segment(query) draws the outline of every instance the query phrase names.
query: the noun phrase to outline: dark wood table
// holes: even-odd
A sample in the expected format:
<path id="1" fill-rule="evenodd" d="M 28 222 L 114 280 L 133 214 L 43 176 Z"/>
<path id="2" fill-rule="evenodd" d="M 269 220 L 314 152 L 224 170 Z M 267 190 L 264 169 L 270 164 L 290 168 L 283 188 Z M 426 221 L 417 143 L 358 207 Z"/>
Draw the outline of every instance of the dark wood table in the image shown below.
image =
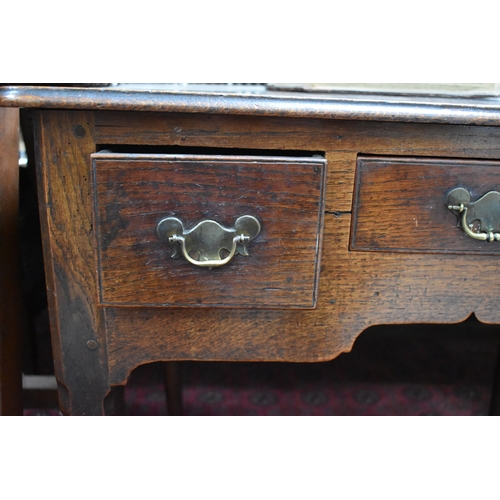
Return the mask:
<path id="1" fill-rule="evenodd" d="M 500 211 L 496 192 L 500 187 L 500 101 L 496 98 L 467 99 L 289 93 L 263 90 L 236 93 L 119 87 L 100 89 L 5 87 L 0 90 L 0 106 L 32 108 L 37 159 L 38 185 L 53 346 L 61 409 L 66 414 L 100 414 L 113 412 L 112 388 L 123 386 L 134 367 L 154 361 L 204 360 L 322 362 L 350 350 L 357 336 L 371 324 L 458 323 L 474 314 L 481 323 L 500 323 L 498 265 Z"/>

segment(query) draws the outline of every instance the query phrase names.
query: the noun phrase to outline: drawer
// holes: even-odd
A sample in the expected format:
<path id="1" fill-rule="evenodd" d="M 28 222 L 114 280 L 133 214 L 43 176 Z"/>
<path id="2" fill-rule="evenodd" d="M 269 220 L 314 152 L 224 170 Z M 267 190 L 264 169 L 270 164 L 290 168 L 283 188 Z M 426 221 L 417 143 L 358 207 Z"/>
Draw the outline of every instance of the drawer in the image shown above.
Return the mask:
<path id="1" fill-rule="evenodd" d="M 92 155 L 94 212 L 100 301 L 103 305 L 122 306 L 185 306 L 286 308 L 315 308 L 317 296 L 323 219 L 326 160 L 321 157 L 293 157 L 139 154 L 99 152 Z M 243 226 L 248 227 L 249 234 L 245 236 Z"/>
<path id="2" fill-rule="evenodd" d="M 350 245 L 350 250 L 405 252 L 500 254 L 500 242 L 479 241 L 462 229 L 463 215 L 467 215 L 467 225 L 474 234 L 485 233 L 487 224 L 492 223 L 497 229 L 500 222 L 500 195 L 488 193 L 500 190 L 500 162 L 492 161 L 427 158 L 371 157 L 361 155 L 357 160 L 356 183 Z M 452 191 L 458 188 L 469 204 L 469 214 L 448 208 L 453 197 Z M 474 209 L 482 218 L 471 217 Z M 483 198 L 487 194 L 489 198 L 488 202 Z"/>

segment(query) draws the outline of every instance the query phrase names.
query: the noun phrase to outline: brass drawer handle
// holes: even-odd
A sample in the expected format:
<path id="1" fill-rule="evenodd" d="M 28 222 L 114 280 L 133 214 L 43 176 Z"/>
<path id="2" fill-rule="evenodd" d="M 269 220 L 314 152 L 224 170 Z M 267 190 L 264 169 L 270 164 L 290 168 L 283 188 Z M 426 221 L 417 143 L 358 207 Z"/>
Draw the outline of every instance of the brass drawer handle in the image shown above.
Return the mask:
<path id="1" fill-rule="evenodd" d="M 182 254 L 187 261 L 197 266 L 210 268 L 223 266 L 229 262 L 237 252 L 241 255 L 248 256 L 247 244 L 259 234 L 261 227 L 257 219 L 249 215 L 244 215 L 236 220 L 233 228 L 225 228 L 215 221 L 211 220 L 204 220 L 191 229 L 185 230 L 182 221 L 174 217 L 168 217 L 161 220 L 157 226 L 157 233 L 160 239 L 175 246 L 171 258 L 178 258 Z M 222 256 L 224 251 L 230 254 Z M 193 258 L 193 254 L 197 255 L 198 259 Z"/>
<path id="2" fill-rule="evenodd" d="M 496 191 L 490 191 L 474 202 L 470 201 L 471 195 L 467 189 L 459 187 L 452 190 L 448 193 L 446 204 L 449 209 L 458 216 L 462 227 L 465 233 L 472 238 L 483 241 L 500 241 L 500 193 Z M 471 230 L 474 221 L 479 221 L 479 233 Z"/>

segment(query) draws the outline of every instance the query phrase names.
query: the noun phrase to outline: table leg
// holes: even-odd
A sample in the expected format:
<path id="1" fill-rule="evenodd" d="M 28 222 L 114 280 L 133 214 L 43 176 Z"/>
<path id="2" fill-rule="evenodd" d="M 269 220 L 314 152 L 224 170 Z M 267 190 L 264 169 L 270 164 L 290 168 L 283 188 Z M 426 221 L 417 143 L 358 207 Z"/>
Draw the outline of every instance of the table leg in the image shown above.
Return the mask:
<path id="1" fill-rule="evenodd" d="M 164 362 L 164 375 L 165 387 L 167 398 L 167 404 L 168 414 L 172 416 L 180 416 L 183 414 L 182 393 L 182 362 L 174 361 Z"/>

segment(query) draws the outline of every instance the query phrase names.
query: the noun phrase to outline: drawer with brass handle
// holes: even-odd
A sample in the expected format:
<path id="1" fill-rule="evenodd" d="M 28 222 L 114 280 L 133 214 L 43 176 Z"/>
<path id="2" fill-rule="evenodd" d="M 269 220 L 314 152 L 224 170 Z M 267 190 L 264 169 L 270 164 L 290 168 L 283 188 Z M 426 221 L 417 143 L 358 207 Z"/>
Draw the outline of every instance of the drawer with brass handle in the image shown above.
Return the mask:
<path id="1" fill-rule="evenodd" d="M 350 245 L 351 250 L 432 253 L 500 254 L 500 202 L 500 161 L 429 158 L 379 157 L 359 156 L 357 163 L 357 172 Z"/>
<path id="2" fill-rule="evenodd" d="M 294 157 L 140 154 L 101 152 L 92 154 L 95 233 L 98 255 L 99 292 L 102 304 L 117 306 L 201 306 L 285 308 L 312 308 L 316 305 L 323 220 L 326 159 L 319 157 Z"/>

